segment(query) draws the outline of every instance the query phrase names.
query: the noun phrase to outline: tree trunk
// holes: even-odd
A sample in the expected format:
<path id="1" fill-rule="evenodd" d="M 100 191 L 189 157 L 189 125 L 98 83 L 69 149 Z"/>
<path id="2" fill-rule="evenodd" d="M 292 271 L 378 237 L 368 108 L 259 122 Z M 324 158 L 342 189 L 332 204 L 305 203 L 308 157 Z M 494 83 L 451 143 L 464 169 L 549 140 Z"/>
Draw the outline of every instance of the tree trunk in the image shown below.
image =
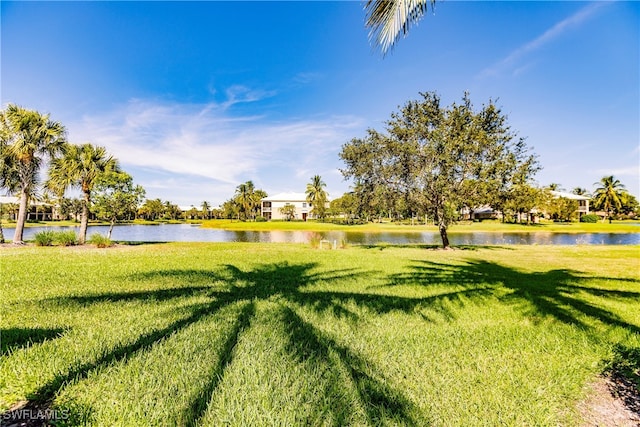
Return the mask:
<path id="1" fill-rule="evenodd" d="M 442 222 L 439 226 L 439 230 L 442 241 L 443 247 L 443 249 L 449 249 L 450 245 L 447 233 L 447 228 Z"/>
<path id="2" fill-rule="evenodd" d="M 24 188 L 21 192 L 21 196 L 20 200 L 19 211 L 15 230 L 13 240 L 14 244 L 23 244 L 23 233 L 27 212 L 27 208 L 28 196 L 27 192 Z"/>
<path id="3" fill-rule="evenodd" d="M 111 237 L 114 226 L 116 219 L 114 218 L 113 217 L 110 223 L 110 226 L 108 230 L 107 237 L 107 239 L 111 240 Z"/>
<path id="4" fill-rule="evenodd" d="M 85 244 L 87 232 L 89 212 L 90 196 L 90 192 L 85 192 L 84 195 L 82 211 L 81 222 L 78 239 L 79 244 Z"/>

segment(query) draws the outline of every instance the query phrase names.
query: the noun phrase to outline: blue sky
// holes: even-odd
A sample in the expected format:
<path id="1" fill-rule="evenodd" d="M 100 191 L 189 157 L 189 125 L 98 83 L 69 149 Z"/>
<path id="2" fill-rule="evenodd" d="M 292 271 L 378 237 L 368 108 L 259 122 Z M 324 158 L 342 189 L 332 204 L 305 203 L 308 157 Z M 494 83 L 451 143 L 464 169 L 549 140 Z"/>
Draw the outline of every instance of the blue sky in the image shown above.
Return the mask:
<path id="1" fill-rule="evenodd" d="M 493 98 L 508 116 L 510 125 L 537 153 L 543 169 L 536 177 L 539 184 L 559 183 L 568 190 L 578 186 L 590 189 L 603 175 L 616 175 L 634 195 L 640 195 L 640 2 L 582 2 L 442 1 L 385 57 L 370 44 L 364 24 L 363 3 L 354 1 L 220 2 L 1 2 L 1 101 L 44 112 L 66 125 L 71 142 L 90 142 L 106 147 L 147 191 L 147 197 L 167 199 L 182 206 L 199 205 L 204 199 L 216 206 L 232 196 L 236 186 L 248 179 L 271 194 L 287 191 L 303 192 L 312 175 L 321 174 L 333 198 L 350 189 L 338 169 L 343 166 L 338 156 L 341 146 L 352 138 L 364 136 L 367 128 L 383 129 L 384 123 L 400 105 L 426 91 L 437 91 L 446 105 L 459 100 L 466 90 L 477 107 Z"/>

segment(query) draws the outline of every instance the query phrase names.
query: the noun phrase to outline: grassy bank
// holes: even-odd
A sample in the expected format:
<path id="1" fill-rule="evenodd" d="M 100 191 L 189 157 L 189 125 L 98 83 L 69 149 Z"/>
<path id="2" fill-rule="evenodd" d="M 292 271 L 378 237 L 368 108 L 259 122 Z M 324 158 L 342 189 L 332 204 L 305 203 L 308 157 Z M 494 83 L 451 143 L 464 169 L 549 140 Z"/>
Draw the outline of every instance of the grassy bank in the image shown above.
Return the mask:
<path id="1" fill-rule="evenodd" d="M 345 225 L 314 221 L 279 221 L 261 222 L 226 220 L 203 221 L 202 227 L 232 230 L 262 231 L 281 230 L 292 230 L 315 231 L 319 232 L 336 230 L 341 231 L 366 232 L 438 232 L 437 226 L 431 225 L 413 225 L 387 222 L 352 225 Z M 547 222 L 539 224 L 519 224 L 503 223 L 499 221 L 483 221 L 481 222 L 464 222 L 452 225 L 449 229 L 449 233 L 488 232 L 499 232 L 503 233 L 516 232 L 551 232 L 574 233 L 640 233 L 640 221 L 622 221 L 611 223 L 559 223 Z"/>
<path id="2" fill-rule="evenodd" d="M 639 246 L 493 247 L 447 251 L 381 246 L 319 251 L 304 245 L 274 244 L 187 244 L 175 243 L 112 248 L 0 247 L 2 270 L 2 356 L 0 360 L 0 405 L 4 409 L 21 400 L 50 402 L 67 416 L 69 425 L 427 425 L 581 425 L 576 403 L 585 397 L 586 386 L 603 371 L 615 348 L 640 349 L 640 281 Z"/>

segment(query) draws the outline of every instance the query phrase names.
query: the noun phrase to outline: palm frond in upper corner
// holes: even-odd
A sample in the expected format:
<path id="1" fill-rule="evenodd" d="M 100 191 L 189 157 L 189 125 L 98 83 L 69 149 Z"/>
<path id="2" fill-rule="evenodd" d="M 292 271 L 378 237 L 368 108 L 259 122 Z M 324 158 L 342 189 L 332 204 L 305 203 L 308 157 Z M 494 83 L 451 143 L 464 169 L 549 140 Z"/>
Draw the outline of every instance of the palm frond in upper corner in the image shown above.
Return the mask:
<path id="1" fill-rule="evenodd" d="M 366 27 L 370 28 L 369 38 L 381 47 L 383 54 L 385 54 L 395 45 L 401 34 L 406 35 L 412 25 L 417 24 L 427 10 L 430 3 L 433 9 L 436 0 L 367 0 L 365 7 L 366 19 Z"/>

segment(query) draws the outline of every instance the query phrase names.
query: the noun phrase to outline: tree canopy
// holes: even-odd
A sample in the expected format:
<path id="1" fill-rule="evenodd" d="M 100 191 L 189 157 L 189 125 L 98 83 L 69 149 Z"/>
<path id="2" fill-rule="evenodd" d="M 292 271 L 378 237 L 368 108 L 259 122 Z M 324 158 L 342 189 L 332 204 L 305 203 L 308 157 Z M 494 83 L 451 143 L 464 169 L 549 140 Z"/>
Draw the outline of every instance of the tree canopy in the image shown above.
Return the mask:
<path id="1" fill-rule="evenodd" d="M 625 187 L 619 180 L 614 178 L 614 176 L 605 176 L 598 182 L 593 184 L 598 186 L 594 193 L 594 206 L 605 211 L 610 223 L 612 219 L 612 212 L 621 209 L 622 205 L 623 194 L 626 193 Z"/>
<path id="2" fill-rule="evenodd" d="M 461 208 L 499 203 L 514 185 L 526 184 L 539 168 L 536 157 L 530 153 L 524 139 L 519 137 L 507 124 L 507 118 L 492 101 L 475 111 L 468 94 L 464 94 L 462 102 L 446 107 L 442 106 L 438 94 L 421 92 L 422 99 L 407 102 L 386 124 L 385 134 L 371 129 L 364 138 L 355 138 L 343 146 L 340 156 L 347 166 L 342 170 L 343 176 L 354 179 L 356 189 L 360 189 L 360 197 L 396 204 L 406 203 L 411 211 L 429 214 L 438 225 L 444 248 L 449 246 L 447 227 L 458 218 Z"/>
<path id="3" fill-rule="evenodd" d="M 326 215 L 326 206 L 328 195 L 324 188 L 326 184 L 319 175 L 314 175 L 306 187 L 306 200 L 312 205 L 312 213 L 318 218 L 323 220 Z"/>
<path id="4" fill-rule="evenodd" d="M 0 189 L 13 192 L 17 191 L 20 196 L 19 212 L 14 235 L 13 243 L 22 243 L 24 225 L 26 220 L 29 200 L 34 194 L 39 183 L 39 173 L 43 162 L 58 155 L 61 151 L 65 141 L 66 132 L 64 126 L 58 122 L 50 120 L 49 115 L 44 115 L 36 111 L 26 109 L 10 103 L 5 110 L 0 111 Z"/>
<path id="5" fill-rule="evenodd" d="M 138 207 L 142 202 L 145 195 L 145 191 L 140 185 L 134 185 L 132 176 L 123 172 L 112 171 L 102 175 L 96 180 L 94 190 L 92 211 L 98 218 L 110 221 L 110 226 L 106 237 L 110 239 L 115 222 L 120 219 L 130 219 L 135 218 Z"/>
<path id="6" fill-rule="evenodd" d="M 79 233 L 79 243 L 84 244 L 86 237 L 91 201 L 91 195 L 95 185 L 99 178 L 106 173 L 119 171 L 119 166 L 117 160 L 107 153 L 106 148 L 86 143 L 81 145 L 71 144 L 65 144 L 63 148 L 63 155 L 52 160 L 49 171 L 48 188 L 58 194 L 64 194 L 67 188 L 72 187 L 79 188 L 83 194 L 83 208 Z"/>

